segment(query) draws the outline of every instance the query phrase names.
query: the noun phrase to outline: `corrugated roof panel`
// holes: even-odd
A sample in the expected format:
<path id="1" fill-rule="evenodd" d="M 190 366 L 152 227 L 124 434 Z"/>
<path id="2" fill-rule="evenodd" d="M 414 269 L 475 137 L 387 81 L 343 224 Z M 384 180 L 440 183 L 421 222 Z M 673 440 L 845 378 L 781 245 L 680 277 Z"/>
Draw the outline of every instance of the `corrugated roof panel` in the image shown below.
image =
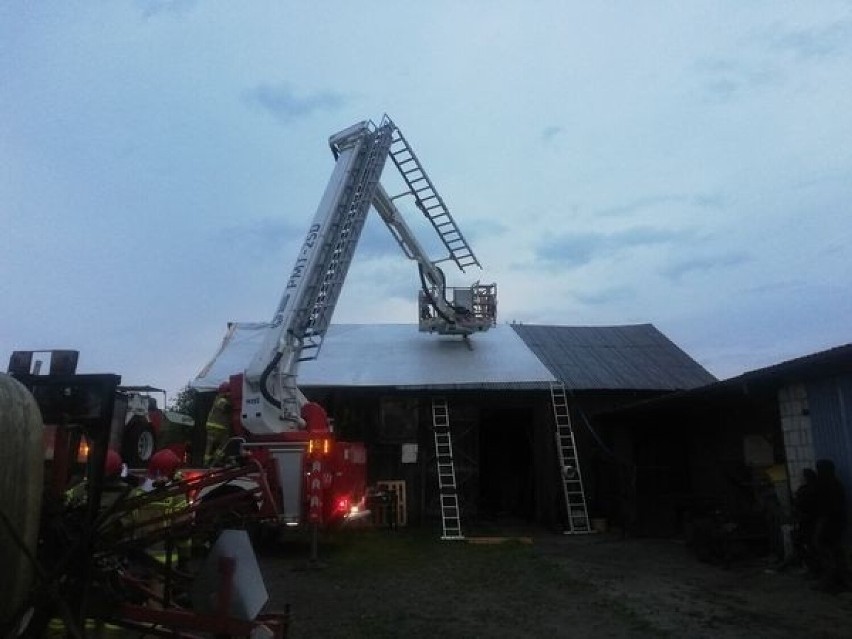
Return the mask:
<path id="1" fill-rule="evenodd" d="M 571 388 L 577 390 L 629 389 L 634 390 L 675 390 L 692 388 L 717 381 L 713 376 L 650 324 L 588 327 L 528 325 L 519 324 L 511 326 L 554 374 Z"/>
<path id="2" fill-rule="evenodd" d="M 813 446 L 816 459 L 830 459 L 835 465 L 836 475 L 845 486 L 850 486 L 852 481 L 852 418 L 847 407 L 852 405 L 852 373 L 812 381 L 807 384 L 807 395 L 812 427 Z M 847 494 L 847 504 L 852 506 L 852 494 Z"/>
<path id="3" fill-rule="evenodd" d="M 299 387 L 350 387 L 441 388 L 445 389 L 508 388 L 518 389 L 547 388 L 555 377 L 508 325 L 500 325 L 484 333 L 478 333 L 465 340 L 458 337 L 445 337 L 419 332 L 416 325 L 400 324 L 366 325 L 337 325 L 329 327 L 318 359 L 302 363 L 298 371 Z M 214 389 L 231 374 L 242 372 L 262 342 L 268 324 L 232 324 L 218 353 L 193 382 L 192 386 L 199 389 Z"/>

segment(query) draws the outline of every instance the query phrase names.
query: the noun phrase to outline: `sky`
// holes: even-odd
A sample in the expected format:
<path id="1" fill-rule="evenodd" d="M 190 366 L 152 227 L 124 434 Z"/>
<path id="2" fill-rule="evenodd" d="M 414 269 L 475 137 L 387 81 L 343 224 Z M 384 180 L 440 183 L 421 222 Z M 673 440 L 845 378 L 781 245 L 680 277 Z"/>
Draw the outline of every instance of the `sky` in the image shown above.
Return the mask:
<path id="1" fill-rule="evenodd" d="M 498 321 L 582 326 L 651 323 L 720 379 L 852 341 L 852 1 L 720 0 L 609 2 L 483 0 L 270 2 L 166 0 L 61 1 L 0 3 L 0 369 L 14 349 L 79 349 L 81 372 L 118 372 L 126 384 L 152 384 L 176 393 L 216 353 L 229 321 L 269 321 L 334 166 L 327 139 L 353 123 L 390 115 L 413 147 L 484 268 L 446 274 L 451 285 L 497 282 Z M 334 323 L 416 323 L 418 276 L 375 213 L 371 211 L 334 316 Z"/>

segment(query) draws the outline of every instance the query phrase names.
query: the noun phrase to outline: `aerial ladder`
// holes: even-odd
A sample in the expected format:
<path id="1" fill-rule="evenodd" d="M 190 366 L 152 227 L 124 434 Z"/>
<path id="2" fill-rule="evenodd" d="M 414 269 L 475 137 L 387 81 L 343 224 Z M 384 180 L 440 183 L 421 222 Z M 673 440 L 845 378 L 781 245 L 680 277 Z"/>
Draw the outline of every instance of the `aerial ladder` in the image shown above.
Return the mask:
<path id="1" fill-rule="evenodd" d="M 496 285 L 476 283 L 467 289 L 455 288 L 453 301 L 446 299 L 448 289 L 443 272 L 437 265 L 443 261 L 452 261 L 462 270 L 480 264 L 404 137 L 389 117 L 385 116 L 378 127 L 365 120 L 330 137 L 329 144 L 336 158 L 336 165 L 275 312 L 267 336 L 244 373 L 243 420 L 248 430 L 254 433 L 267 434 L 301 430 L 306 427 L 299 410 L 305 401 L 295 382 L 299 362 L 316 359 L 329 325 L 369 209 L 373 204 L 408 258 L 417 262 L 422 282 L 419 329 L 440 334 L 465 336 L 490 329 L 496 323 Z M 413 197 L 417 206 L 434 226 L 448 253 L 443 259 L 430 260 L 393 201 L 406 196 Z M 388 157 L 392 158 L 409 189 L 391 198 L 378 181 Z"/>
<path id="2" fill-rule="evenodd" d="M 387 115 L 377 124 L 364 120 L 333 135 L 328 142 L 336 160 L 335 166 L 262 343 L 242 375 L 240 421 L 243 429 L 260 442 L 249 445 L 270 447 L 269 440 L 276 442 L 274 454 L 283 491 L 289 498 L 286 516 L 291 522 L 297 519 L 301 492 L 292 486 L 307 474 L 309 493 L 321 483 L 316 477 L 327 474 L 313 453 L 313 440 L 320 436 L 330 440 L 330 430 L 326 418 L 312 420 L 318 411 L 305 409 L 310 405 L 297 386 L 298 364 L 318 357 L 370 207 L 374 207 L 407 257 L 417 263 L 422 287 L 419 296 L 419 331 L 466 337 L 487 330 L 496 324 L 496 285 L 476 283 L 469 287 L 449 288 L 439 263 L 452 262 L 461 270 L 480 265 L 445 204 L 402 133 Z M 433 261 L 422 248 L 395 202 L 408 197 L 434 228 L 447 254 Z M 390 197 L 379 181 L 389 157 L 399 172 L 406 189 Z M 316 495 L 308 494 L 307 502 L 314 505 Z"/>

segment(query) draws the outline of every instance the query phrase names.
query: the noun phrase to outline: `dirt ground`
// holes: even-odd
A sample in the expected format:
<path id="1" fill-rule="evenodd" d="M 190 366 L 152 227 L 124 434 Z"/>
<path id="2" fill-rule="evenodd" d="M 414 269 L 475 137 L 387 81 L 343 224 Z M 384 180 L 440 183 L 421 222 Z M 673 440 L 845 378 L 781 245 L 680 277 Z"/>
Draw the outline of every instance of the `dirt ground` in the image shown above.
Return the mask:
<path id="1" fill-rule="evenodd" d="M 752 558 L 724 567 L 700 563 L 683 543 L 676 540 L 626 539 L 611 533 L 567 537 L 542 530 L 520 530 L 464 541 L 440 541 L 432 530 L 347 530 L 320 537 L 317 561 L 310 561 L 310 545 L 305 541 L 265 546 L 257 551 L 270 597 L 268 608 L 280 610 L 289 603 L 292 619 L 289 636 L 295 639 L 310 637 L 541 637 L 767 637 L 852 637 L 852 593 L 829 595 L 812 590 L 813 583 L 795 571 L 775 572 L 769 559 Z"/>

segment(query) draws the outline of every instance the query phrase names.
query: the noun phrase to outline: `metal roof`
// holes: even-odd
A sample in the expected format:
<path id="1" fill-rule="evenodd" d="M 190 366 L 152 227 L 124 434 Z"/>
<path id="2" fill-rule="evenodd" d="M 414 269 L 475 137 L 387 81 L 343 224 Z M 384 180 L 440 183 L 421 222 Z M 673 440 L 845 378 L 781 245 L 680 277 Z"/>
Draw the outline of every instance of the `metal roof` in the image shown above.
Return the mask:
<path id="1" fill-rule="evenodd" d="M 822 377 L 843 375 L 852 373 L 852 344 L 845 344 L 822 351 L 788 360 L 762 368 L 746 372 L 739 376 L 725 381 L 732 383 L 748 383 L 759 382 L 780 384 Z"/>
<path id="2" fill-rule="evenodd" d="M 576 390 L 676 390 L 689 389 L 715 382 L 716 378 L 650 324 L 615 326 L 553 326 L 514 324 L 513 328 L 528 346 L 553 373 L 570 388 Z"/>
<path id="3" fill-rule="evenodd" d="M 682 390 L 665 396 L 642 401 L 612 410 L 608 414 L 614 416 L 630 414 L 652 413 L 665 410 L 678 410 L 696 406 L 697 399 L 706 400 L 740 398 L 750 398 L 751 402 L 760 394 L 776 397 L 777 390 L 784 385 L 829 377 L 836 377 L 852 374 L 852 343 L 788 360 L 762 368 L 749 371 L 733 377 L 695 388 Z"/>
<path id="4" fill-rule="evenodd" d="M 335 324 L 328 329 L 318 359 L 301 363 L 298 373 L 300 387 L 383 387 L 413 389 L 547 389 L 555 378 L 509 325 L 499 325 L 486 332 L 473 334 L 468 340 L 419 332 L 414 324 L 347 325 Z M 231 374 L 243 371 L 263 340 L 268 323 L 231 324 L 219 351 L 190 385 L 197 390 L 213 390 Z"/>

